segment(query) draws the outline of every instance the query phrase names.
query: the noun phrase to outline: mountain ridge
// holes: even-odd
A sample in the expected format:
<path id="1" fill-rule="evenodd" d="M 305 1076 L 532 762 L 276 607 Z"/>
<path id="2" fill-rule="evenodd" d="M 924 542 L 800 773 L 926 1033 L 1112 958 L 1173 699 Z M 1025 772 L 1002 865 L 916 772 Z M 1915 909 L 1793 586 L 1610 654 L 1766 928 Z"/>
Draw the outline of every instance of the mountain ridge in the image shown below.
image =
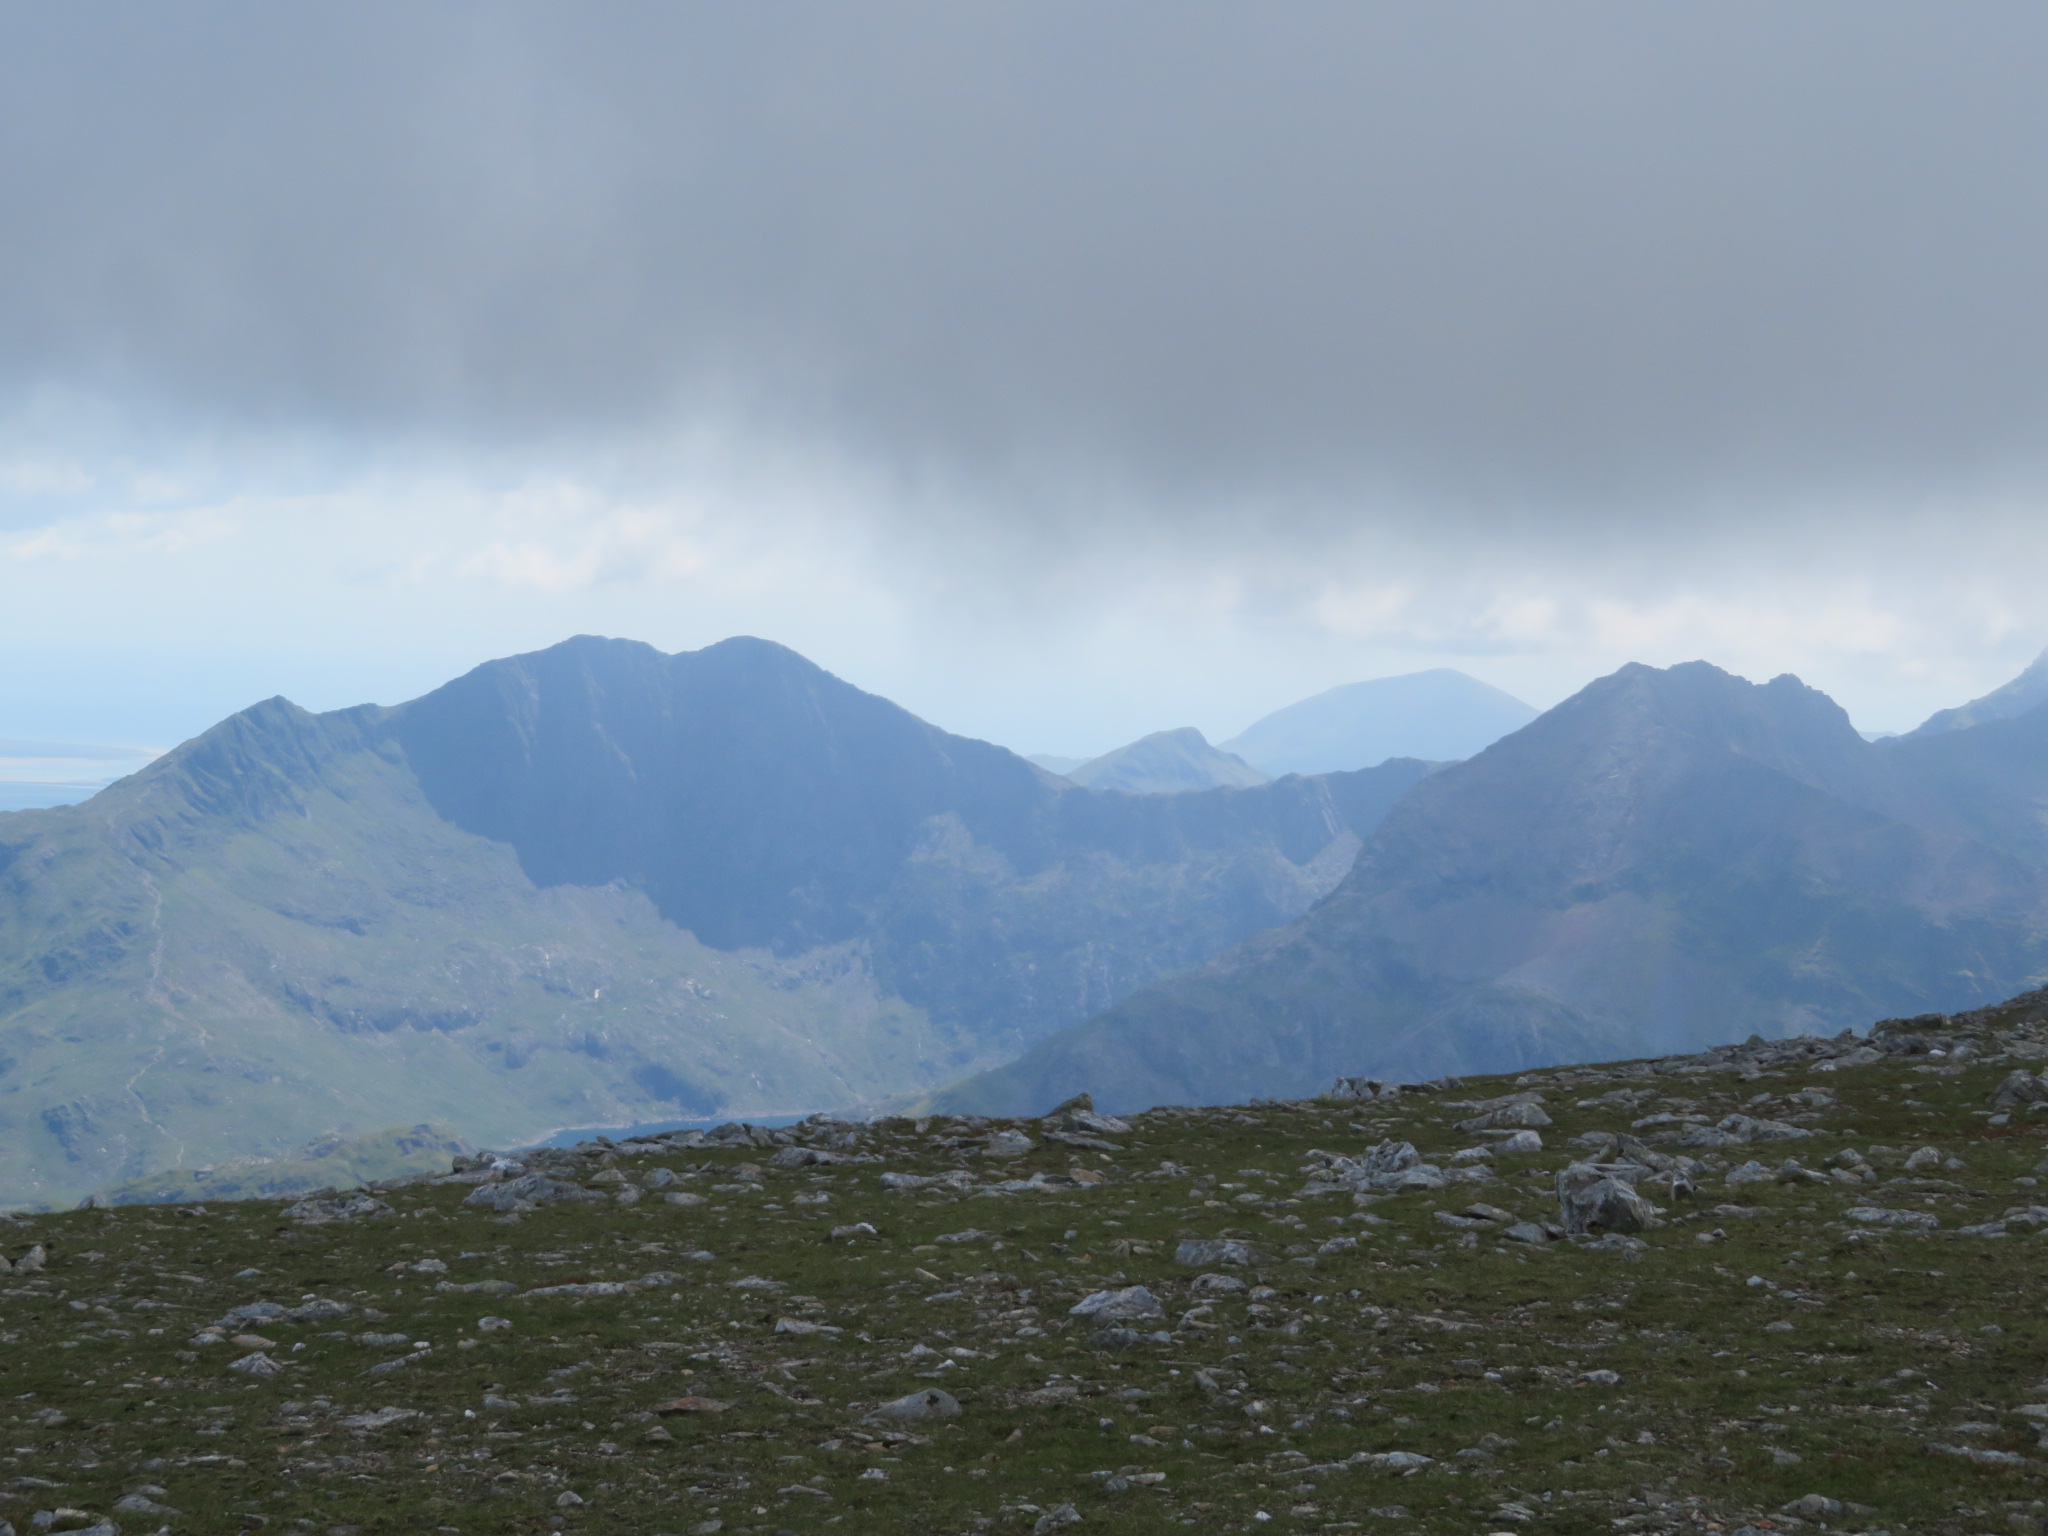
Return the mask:
<path id="1" fill-rule="evenodd" d="M 1153 733 L 1067 771 L 1064 776 L 1085 787 L 1137 793 L 1177 793 L 1220 787 L 1250 787 L 1268 782 L 1272 776 L 1211 745 L 1197 728 L 1186 727 Z"/>
<path id="2" fill-rule="evenodd" d="M 1440 668 L 1341 685 L 1275 710 L 1220 745 L 1222 749 L 1277 777 L 1291 772 L 1309 774 L 1360 768 L 1396 757 L 1447 762 L 1467 758 L 1535 718 L 1539 711 L 1510 695 L 1454 669 Z"/>
<path id="3" fill-rule="evenodd" d="M 484 665 L 413 702 L 312 714 L 278 697 L 243 710 L 81 805 L 0 815 L 0 1194 L 44 1200 L 207 1160 L 280 1153 L 321 1134 L 427 1122 L 501 1144 L 540 1127 L 883 1102 L 1013 1054 L 1039 1035 L 1302 909 L 1339 880 L 1364 830 L 1428 768 L 1419 764 L 1275 786 L 1161 797 L 1096 793 L 1061 781 L 998 747 L 949 735 L 770 643 L 747 640 L 671 657 L 637 643 L 588 637 Z"/>
<path id="4" fill-rule="evenodd" d="M 1863 1017 L 1969 1005 L 2024 989 L 2048 969 L 2048 859 L 1986 833 L 1998 817 L 1968 802 L 1986 778 L 1984 736 L 1940 746 L 1864 742 L 1835 703 L 1789 676 L 1751 685 L 1702 662 L 1661 671 L 1634 664 L 1594 683 L 1517 733 L 1422 782 L 1378 825 L 1340 886 L 1294 923 L 1253 938 L 1195 972 L 1157 984 L 933 1100 L 941 1109 L 990 1112 L 1091 1090 L 1106 1106 L 1219 1101 L 1224 1093 L 1282 1096 L 1338 1075 L 1415 1076 L 1674 1050 L 1737 1026 L 1769 1036 L 1837 1027 Z M 2014 739 L 1997 781 L 2011 806 L 2048 792 L 2048 751 L 2028 758 L 2020 737 L 2047 724 L 2006 724 Z"/>

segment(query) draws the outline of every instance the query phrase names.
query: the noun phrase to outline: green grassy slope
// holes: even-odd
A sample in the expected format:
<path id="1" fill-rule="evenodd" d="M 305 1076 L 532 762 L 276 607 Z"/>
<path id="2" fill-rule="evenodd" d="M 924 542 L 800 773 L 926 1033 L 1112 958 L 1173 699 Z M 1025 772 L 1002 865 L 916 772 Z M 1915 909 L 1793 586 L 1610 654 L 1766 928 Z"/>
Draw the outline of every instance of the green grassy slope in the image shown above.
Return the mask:
<path id="1" fill-rule="evenodd" d="M 315 1137 L 434 1122 L 481 1143 L 534 1141 L 559 1128 L 898 1103 L 1014 1055 L 1045 1034 L 1305 909 L 1342 879 L 1362 832 L 1429 769 L 1418 763 L 1250 789 L 1154 798 L 1095 793 L 1056 781 L 1000 748 L 952 737 L 764 642 L 737 642 L 674 658 L 629 642 L 581 641 L 486 667 L 414 704 L 312 715 L 278 699 L 244 712 L 81 806 L 0 817 L 0 1204 L 55 1204 L 172 1169 L 289 1153 Z"/>
<path id="2" fill-rule="evenodd" d="M 643 895 L 618 888 L 533 887 L 509 850 L 434 817 L 399 764 L 343 742 L 295 792 L 291 814 L 187 820 L 188 787 L 169 775 L 125 783 L 89 805 L 119 836 L 53 812 L 14 835 L 13 900 L 0 903 L 9 1010 L 0 1026 L 0 1189 L 17 1202 L 61 1201 L 160 1169 L 292 1150 L 317 1133 L 436 1121 L 488 1143 L 533 1139 L 563 1125 L 622 1123 L 734 1108 L 769 1113 L 869 1100 L 935 1081 L 974 1056 L 958 1037 L 877 991 L 851 945 L 790 958 L 713 951 L 657 916 Z"/>

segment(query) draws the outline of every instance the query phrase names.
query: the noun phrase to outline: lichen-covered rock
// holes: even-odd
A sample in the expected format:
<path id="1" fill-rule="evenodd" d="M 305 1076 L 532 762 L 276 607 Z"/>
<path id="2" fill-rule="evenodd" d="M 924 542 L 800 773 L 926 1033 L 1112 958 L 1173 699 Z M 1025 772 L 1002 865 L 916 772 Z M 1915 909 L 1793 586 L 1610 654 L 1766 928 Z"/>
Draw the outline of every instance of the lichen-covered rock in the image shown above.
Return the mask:
<path id="1" fill-rule="evenodd" d="M 1101 1322 L 1143 1320 L 1165 1317 L 1164 1307 L 1146 1286 L 1139 1285 L 1120 1289 L 1104 1290 L 1093 1293 L 1069 1309 L 1070 1315 L 1094 1318 Z"/>
<path id="2" fill-rule="evenodd" d="M 305 1225 L 316 1225 L 334 1221 L 357 1220 L 396 1214 L 388 1203 L 363 1194 L 354 1194 L 330 1198 L 307 1198 L 288 1207 L 283 1213 L 286 1219 Z"/>
<path id="3" fill-rule="evenodd" d="M 885 1419 L 908 1422 L 937 1417 L 956 1417 L 961 1415 L 961 1405 L 951 1394 L 936 1388 L 930 1388 L 881 1404 L 867 1415 L 867 1419 Z"/>
<path id="4" fill-rule="evenodd" d="M 1634 1165 L 1575 1163 L 1560 1172 L 1556 1184 L 1561 1223 L 1567 1235 L 1578 1236 L 1595 1232 L 1636 1233 L 1655 1225 L 1658 1210 L 1636 1191 L 1632 1180 L 1638 1172 Z"/>
<path id="5" fill-rule="evenodd" d="M 463 1201 L 464 1205 L 510 1213 L 528 1210 L 547 1203 L 605 1200 L 606 1194 L 565 1180 L 553 1178 L 541 1173 L 530 1173 L 503 1183 L 480 1185 Z"/>
<path id="6" fill-rule="evenodd" d="M 2007 1075 L 1990 1093 L 1989 1102 L 1995 1106 L 2007 1108 L 2021 1107 L 2037 1103 L 2048 1102 L 2048 1080 L 2024 1069 L 2016 1069 Z"/>
<path id="7" fill-rule="evenodd" d="M 1254 1266 L 1273 1263 L 1271 1255 L 1251 1244 L 1236 1240 L 1210 1239 L 1187 1239 L 1178 1244 L 1175 1254 L 1175 1263 L 1189 1267 L 1201 1267 L 1215 1264 Z"/>

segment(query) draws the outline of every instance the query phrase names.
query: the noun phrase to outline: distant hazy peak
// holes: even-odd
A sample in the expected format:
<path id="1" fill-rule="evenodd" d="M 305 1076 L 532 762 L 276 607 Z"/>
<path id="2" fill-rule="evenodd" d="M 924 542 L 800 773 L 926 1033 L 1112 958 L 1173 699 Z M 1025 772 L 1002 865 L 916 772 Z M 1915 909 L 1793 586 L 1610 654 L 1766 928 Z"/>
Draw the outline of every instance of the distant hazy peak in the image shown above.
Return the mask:
<path id="1" fill-rule="evenodd" d="M 1908 736 L 1925 736 L 1960 730 L 1989 721 L 2017 717 L 2048 701 L 2048 649 L 2015 678 L 1990 693 L 1963 705 L 1935 712 Z"/>
<path id="2" fill-rule="evenodd" d="M 1442 668 L 1342 685 L 1272 712 L 1221 747 L 1274 775 L 1355 770 L 1400 756 L 1441 762 L 1468 758 L 1536 717 L 1538 711 L 1509 694 L 1453 669 Z"/>
<path id="3" fill-rule="evenodd" d="M 1270 776 L 1239 757 L 1213 747 L 1197 728 L 1185 727 L 1152 734 L 1072 769 L 1065 777 L 1088 788 L 1141 793 L 1173 793 L 1222 787 L 1247 787 L 1270 782 Z"/>

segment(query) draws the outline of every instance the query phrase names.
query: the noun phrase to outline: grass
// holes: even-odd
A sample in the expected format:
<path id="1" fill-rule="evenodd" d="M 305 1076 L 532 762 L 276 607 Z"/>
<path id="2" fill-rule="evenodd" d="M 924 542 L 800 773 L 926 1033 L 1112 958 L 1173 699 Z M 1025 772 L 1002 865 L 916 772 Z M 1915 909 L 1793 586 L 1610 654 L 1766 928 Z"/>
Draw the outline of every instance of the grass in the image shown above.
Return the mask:
<path id="1" fill-rule="evenodd" d="M 1146 1114 L 1115 1154 L 1049 1144 L 1000 1168 L 954 1145 L 986 1126 L 895 1121 L 867 1129 L 873 1164 L 783 1170 L 748 1148 L 598 1156 L 635 1181 L 664 1166 L 705 1203 L 551 1205 L 507 1221 L 462 1204 L 466 1185 L 386 1190 L 391 1217 L 303 1227 L 270 1202 L 79 1211 L 0 1224 L 0 1252 L 48 1245 L 48 1269 L 0 1277 L 0 1519 L 66 1506 L 101 1512 L 145 1484 L 180 1516 L 116 1515 L 128 1530 L 536 1533 L 1028 1532 L 1071 1504 L 1089 1530 L 1477 1532 L 1793 1528 L 1976 1535 L 2048 1529 L 2040 1421 L 2016 1410 L 2048 1399 L 2040 1278 L 2048 1240 L 1955 1232 L 2037 1198 L 2046 1131 L 2024 1119 L 1992 1126 L 1984 1099 L 2013 1061 L 1953 1066 L 1921 1062 L 1675 1077 L 1624 1065 L 1467 1082 L 1453 1094 L 1366 1105 L 1314 1102 Z M 1636 1255 L 1559 1243 L 1535 1249 L 1437 1221 L 1475 1198 L 1537 1220 L 1556 1214 L 1550 1181 L 1582 1131 L 1613 1131 L 1680 1102 L 1706 1114 L 1809 1115 L 1811 1137 L 1722 1153 L 1815 1167 L 1846 1147 L 1874 1153 L 1878 1182 L 1723 1186 L 1711 1173 Z M 1348 1152 L 1390 1135 L 1439 1157 L 1473 1143 L 1445 1103 L 1544 1089 L 1547 1151 L 1499 1161 L 1491 1182 L 1377 1200 L 1299 1195 L 1309 1148 Z M 233 1305 L 311 1295 L 349 1304 L 340 1320 L 258 1325 L 283 1373 L 256 1382 L 226 1369 L 250 1347 L 189 1342 Z M 1105 1349 L 1067 1308 L 1093 1290 L 1142 1282 L 1166 1303 L 1173 1341 Z M 1259 1243 L 1274 1259 L 1189 1323 L 1194 1271 L 1172 1262 L 1180 1238 L 1230 1235 Z M 998 1197 L 881 1188 L 880 1174 L 968 1169 L 984 1182 L 1079 1165 L 1107 1172 L 1096 1186 Z M 895 1426 L 865 1417 L 877 1403 L 935 1384 L 959 1397 L 961 1417 Z M 1840 1213 L 1859 1203 L 1930 1210 L 1941 1230 L 1859 1230 Z M 681 1278 L 615 1297 L 536 1297 L 534 1288 L 660 1272 Z M 1345 1460 L 1397 1449 L 1433 1458 L 1408 1476 Z M 2023 1465 L 1985 1465 L 1926 1449 L 1931 1442 L 2015 1454 Z M 1906 1173 L 1902 1154 L 1924 1145 L 1966 1166 Z M 1787 1516 L 1782 1506 L 1813 1493 L 1850 1506 L 1838 1514 Z M 724 1412 L 660 1413 L 683 1395 L 730 1403 Z M 342 1421 L 389 1407 L 414 1415 L 367 1430 Z M 484 1279 L 518 1287 L 497 1296 L 436 1289 Z M 880 1236 L 833 1242 L 829 1229 L 861 1220 Z M 1811 1086 L 1838 1096 L 1818 1111 L 1786 1097 Z M 844 1331 L 777 1334 L 785 1317 Z"/>

